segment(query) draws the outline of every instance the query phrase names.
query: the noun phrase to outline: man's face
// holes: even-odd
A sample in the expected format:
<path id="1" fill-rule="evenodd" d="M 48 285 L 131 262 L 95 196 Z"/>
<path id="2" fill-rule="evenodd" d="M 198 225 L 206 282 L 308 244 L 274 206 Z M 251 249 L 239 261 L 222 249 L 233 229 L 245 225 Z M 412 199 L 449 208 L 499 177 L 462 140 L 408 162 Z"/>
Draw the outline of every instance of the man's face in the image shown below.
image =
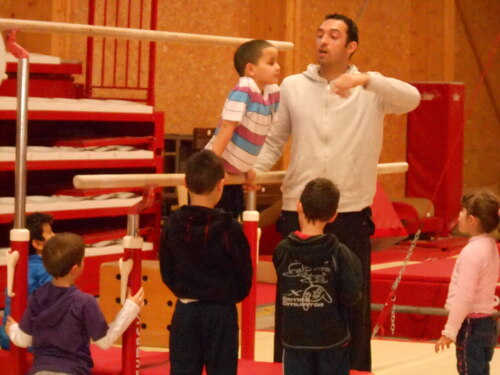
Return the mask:
<path id="1" fill-rule="evenodd" d="M 320 65 L 343 64 L 347 64 L 350 56 L 357 48 L 357 42 L 351 42 L 347 43 L 347 26 L 342 20 L 332 19 L 326 19 L 320 26 L 317 31 L 316 41 L 317 53 L 317 60 Z"/>

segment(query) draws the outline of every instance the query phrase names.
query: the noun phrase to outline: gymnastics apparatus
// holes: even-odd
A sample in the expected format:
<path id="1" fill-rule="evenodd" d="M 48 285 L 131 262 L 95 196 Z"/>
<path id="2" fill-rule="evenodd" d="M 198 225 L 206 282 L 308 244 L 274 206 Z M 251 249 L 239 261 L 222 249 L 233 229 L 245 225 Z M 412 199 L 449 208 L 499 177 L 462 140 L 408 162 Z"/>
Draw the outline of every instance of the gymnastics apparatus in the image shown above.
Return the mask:
<path id="1" fill-rule="evenodd" d="M 28 75 L 29 69 L 28 54 L 16 44 L 15 36 L 8 41 L 8 48 L 18 59 L 18 78 L 15 185 L 15 203 L 14 226 L 10 233 L 11 248 L 7 255 L 7 274 L 8 294 L 12 299 L 12 315 L 17 321 L 21 318 L 27 303 L 27 269 L 29 232 L 25 227 L 26 173 L 28 94 Z M 179 186 L 183 184 L 184 174 L 133 174 L 129 175 L 97 175 L 75 176 L 73 185 L 77 188 L 101 188 L 144 187 L 144 199 L 129 210 L 123 257 L 119 262 L 121 276 L 121 300 L 124 301 L 126 288 L 130 287 L 133 294 L 139 289 L 141 281 L 141 260 L 142 238 L 138 235 L 139 213 L 150 204 L 153 196 L 152 186 L 158 187 Z M 29 31 L 45 33 L 62 33 L 155 41 L 207 44 L 236 46 L 250 39 L 239 38 L 112 27 L 24 20 L 0 19 L 0 29 L 5 31 L 12 30 Z M 242 303 L 242 324 L 241 355 L 243 359 L 254 360 L 255 341 L 256 285 L 256 272 L 254 272 L 250 295 Z M 139 374 L 139 341 L 140 333 L 138 318 L 123 335 L 122 359 L 122 374 Z M 256 192 L 248 193 L 247 208 L 243 215 L 244 231 L 251 245 L 253 266 L 256 270 L 258 255 L 258 228 L 259 214 L 256 210 Z M 12 374 L 22 374 L 26 372 L 26 350 L 12 346 L 10 355 Z M 258 173 L 255 184 L 278 184 L 282 182 L 285 171 Z M 377 173 L 382 174 L 406 172 L 409 164 L 402 162 L 398 163 L 379 164 Z M 0 79 L 5 75 L 5 48 L 2 40 L 0 44 Z M 271 41 L 280 50 L 289 50 L 294 47 L 291 42 Z M 228 184 L 243 184 L 243 176 L 230 176 Z"/>

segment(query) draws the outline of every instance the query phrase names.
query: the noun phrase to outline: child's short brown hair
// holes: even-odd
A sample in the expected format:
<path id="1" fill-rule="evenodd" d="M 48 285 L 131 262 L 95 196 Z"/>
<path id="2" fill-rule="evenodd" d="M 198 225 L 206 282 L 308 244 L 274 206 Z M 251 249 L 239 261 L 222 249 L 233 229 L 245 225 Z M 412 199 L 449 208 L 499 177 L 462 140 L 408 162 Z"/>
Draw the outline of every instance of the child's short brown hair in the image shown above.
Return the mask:
<path id="1" fill-rule="evenodd" d="M 234 55 L 234 66 L 240 77 L 245 76 L 245 68 L 248 63 L 257 64 L 259 59 L 262 57 L 262 51 L 266 48 L 270 47 L 274 47 L 273 44 L 265 40 L 259 39 L 255 39 L 244 43 L 239 46 Z"/>
<path id="2" fill-rule="evenodd" d="M 43 249 L 42 254 L 43 265 L 49 274 L 56 278 L 66 276 L 70 271 L 74 265 L 81 265 L 85 251 L 85 245 L 81 237 L 72 233 L 61 233 L 55 235 L 46 242 Z"/>
<path id="3" fill-rule="evenodd" d="M 188 190 L 193 193 L 200 195 L 204 195 L 213 191 L 219 181 L 224 178 L 225 174 L 222 161 L 212 150 L 203 150 L 194 154 L 187 160 L 185 177 Z"/>
<path id="4" fill-rule="evenodd" d="M 465 208 L 468 214 L 478 218 L 480 222 L 481 227 L 484 232 L 488 233 L 494 230 L 498 227 L 500 219 L 499 216 L 499 199 L 492 192 L 486 191 L 480 191 L 473 193 L 464 195 L 462 199 L 462 207 Z"/>
<path id="5" fill-rule="evenodd" d="M 336 186 L 331 180 L 324 178 L 317 178 L 307 183 L 300 197 L 300 201 L 302 205 L 303 211 L 305 216 L 308 221 L 314 221 L 319 220 L 325 222 L 329 221 L 336 213 L 340 196 L 340 192 Z"/>

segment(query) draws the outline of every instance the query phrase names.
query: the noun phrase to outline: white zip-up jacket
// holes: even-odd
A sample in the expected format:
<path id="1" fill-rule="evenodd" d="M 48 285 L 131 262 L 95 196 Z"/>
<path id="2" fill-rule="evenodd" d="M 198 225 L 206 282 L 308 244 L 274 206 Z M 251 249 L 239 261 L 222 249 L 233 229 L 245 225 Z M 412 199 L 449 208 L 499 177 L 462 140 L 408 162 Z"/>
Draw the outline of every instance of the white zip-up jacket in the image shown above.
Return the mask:
<path id="1" fill-rule="evenodd" d="M 346 99 L 329 92 L 329 82 L 318 75 L 319 65 L 310 64 L 305 72 L 287 77 L 283 81 L 281 87 L 281 98 L 277 123 L 272 125 L 254 168 L 258 171 L 268 171 L 277 161 L 281 155 L 286 141 L 292 136 L 290 163 L 281 189 L 283 194 L 283 210 L 295 211 L 297 201 L 306 183 L 317 177 L 329 178 L 339 187 L 340 193 L 339 212 L 348 212 L 359 211 L 372 204 L 376 188 L 377 168 L 383 137 L 383 120 L 386 113 L 403 114 L 416 108 L 420 101 L 420 94 L 414 86 L 396 79 L 385 77 L 375 72 L 366 72 L 370 77 L 368 84 L 364 87 L 360 86 L 351 89 L 351 95 Z M 350 65 L 347 73 L 360 73 L 354 65 Z"/>

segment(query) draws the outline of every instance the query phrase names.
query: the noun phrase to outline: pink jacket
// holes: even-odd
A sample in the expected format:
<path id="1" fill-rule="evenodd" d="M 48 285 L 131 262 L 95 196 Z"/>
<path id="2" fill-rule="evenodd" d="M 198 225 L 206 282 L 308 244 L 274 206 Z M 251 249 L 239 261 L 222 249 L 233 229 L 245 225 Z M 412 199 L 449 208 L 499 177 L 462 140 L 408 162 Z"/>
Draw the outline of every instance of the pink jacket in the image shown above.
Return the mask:
<path id="1" fill-rule="evenodd" d="M 481 313 L 492 314 L 495 310 L 495 303 L 494 299 L 496 286 L 499 276 L 499 253 L 494 239 L 487 234 L 482 234 L 471 238 L 460 254 L 455 265 L 450 282 L 447 300 L 445 306 L 449 311 L 449 317 L 442 334 L 455 341 L 459 330 L 465 318 L 471 313 Z"/>

